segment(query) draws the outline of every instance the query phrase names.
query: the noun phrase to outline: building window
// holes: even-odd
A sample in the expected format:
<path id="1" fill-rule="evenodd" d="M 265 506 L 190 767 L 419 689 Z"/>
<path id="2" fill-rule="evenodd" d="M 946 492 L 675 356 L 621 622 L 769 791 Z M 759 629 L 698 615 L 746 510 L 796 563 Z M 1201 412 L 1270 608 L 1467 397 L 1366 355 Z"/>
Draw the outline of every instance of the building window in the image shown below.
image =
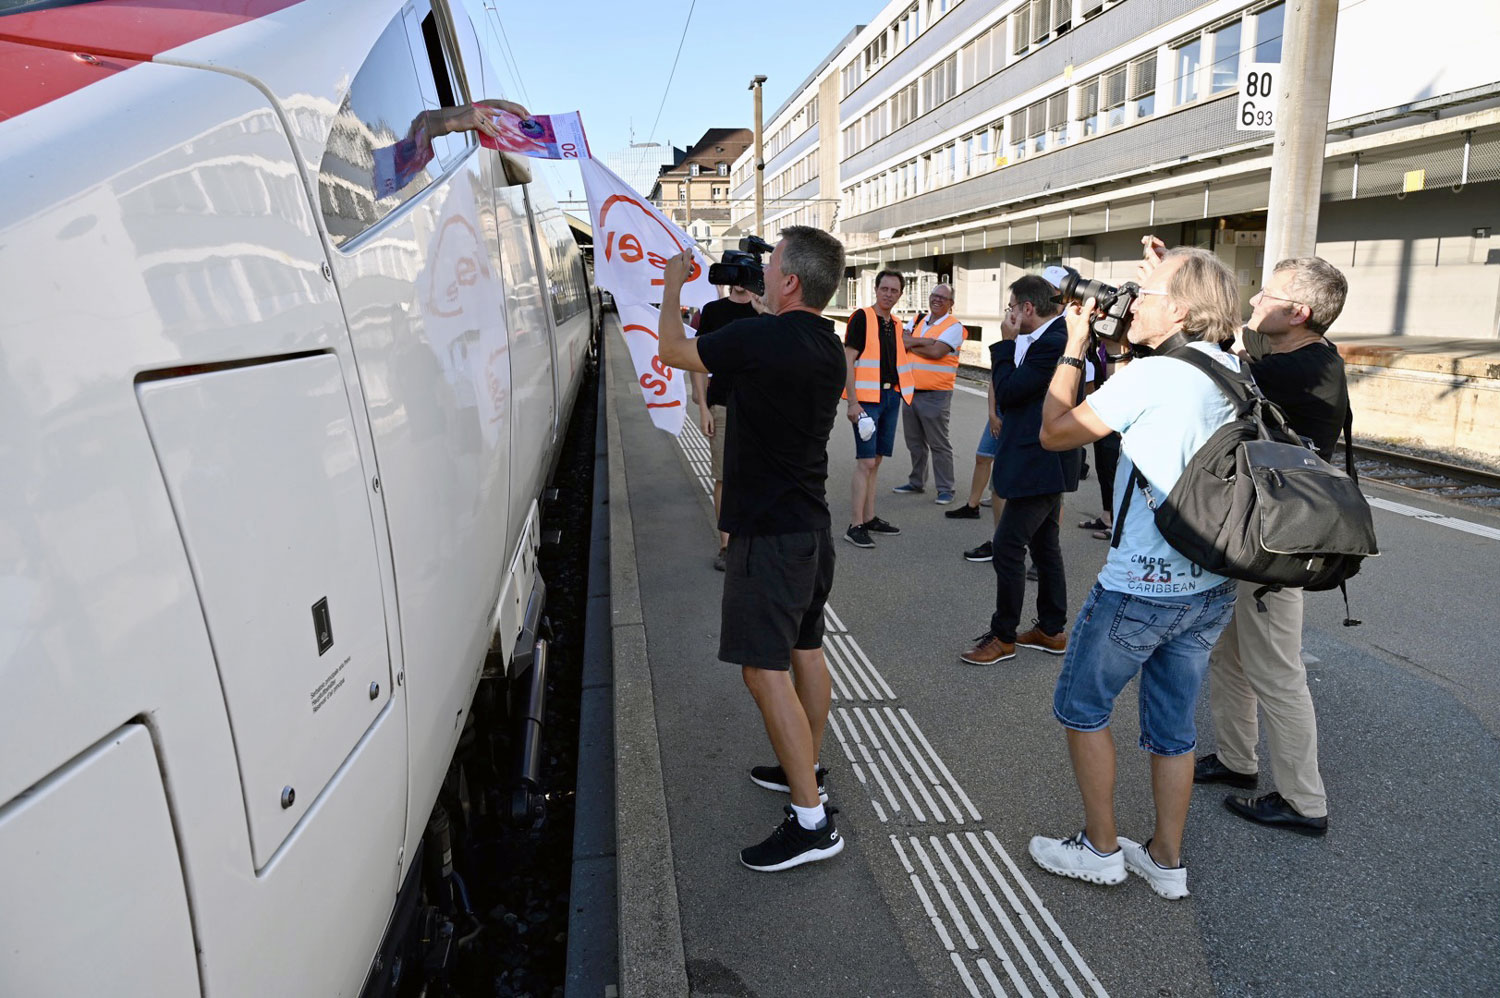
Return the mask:
<path id="1" fill-rule="evenodd" d="M 1174 82 L 1174 106 L 1180 106 L 1197 100 L 1199 95 L 1199 85 L 1198 80 L 1201 63 L 1202 37 L 1197 37 L 1173 50 Z"/>
<path id="2" fill-rule="evenodd" d="M 1101 78 L 1087 82 L 1080 90 L 1079 97 L 1079 116 L 1082 126 L 1083 135 L 1085 138 L 1099 133 L 1100 127 L 1100 92 Z"/>
<path id="3" fill-rule="evenodd" d="M 1130 64 L 1131 78 L 1130 99 L 1133 104 L 1135 120 L 1151 116 L 1154 112 L 1154 102 L 1156 85 L 1157 57 L 1155 52 L 1135 60 Z"/>
<path id="4" fill-rule="evenodd" d="M 1024 3 L 1009 17 L 1013 33 L 1013 54 L 1018 56 L 1024 54 L 1029 50 L 1030 40 L 1030 6 Z"/>
<path id="5" fill-rule="evenodd" d="M 1037 44 L 1044 44 L 1049 38 L 1051 33 L 1050 0 L 1032 0 L 1030 17 L 1031 25 L 1031 40 Z"/>
<path id="6" fill-rule="evenodd" d="M 1009 128 L 1012 143 L 1010 159 L 1016 161 L 1023 159 L 1027 153 L 1027 113 L 1024 109 L 1013 113 L 1010 117 Z"/>
<path id="7" fill-rule="evenodd" d="M 1129 67 L 1123 66 L 1105 74 L 1101 79 L 1101 96 L 1105 126 L 1109 128 L 1121 127 L 1126 121 L 1127 80 Z"/>
<path id="8" fill-rule="evenodd" d="M 1213 59 L 1210 88 L 1210 94 L 1216 94 L 1234 88 L 1238 81 L 1239 55 L 1241 36 L 1241 22 L 1236 20 L 1219 28 L 1211 33 Z"/>
<path id="9" fill-rule="evenodd" d="M 679 201 L 686 201 L 687 193 L 687 184 L 683 184 L 679 186 L 678 192 L 679 196 Z"/>
<path id="10" fill-rule="evenodd" d="M 1046 137 L 1047 133 L 1047 102 L 1043 100 L 1030 105 L 1027 110 L 1027 132 L 1032 151 L 1038 153 L 1044 152 L 1047 147 Z"/>
<path id="11" fill-rule="evenodd" d="M 1053 148 L 1058 148 L 1066 144 L 1068 140 L 1069 115 L 1068 110 L 1068 92 L 1065 90 L 1049 98 L 1047 102 L 1048 108 L 1048 143 Z"/>
<path id="12" fill-rule="evenodd" d="M 692 163 L 690 166 L 690 176 L 696 177 L 700 175 L 701 171 L 701 166 L 697 163 Z"/>
<path id="13" fill-rule="evenodd" d="M 729 175 L 729 165 L 725 163 L 721 162 L 716 165 L 716 174 L 721 177 Z"/>
<path id="14" fill-rule="evenodd" d="M 1284 32 L 1285 6 L 1281 3 L 1261 11 L 1256 17 L 1256 29 L 1255 62 L 1279 63 L 1281 59 L 1282 39 Z"/>

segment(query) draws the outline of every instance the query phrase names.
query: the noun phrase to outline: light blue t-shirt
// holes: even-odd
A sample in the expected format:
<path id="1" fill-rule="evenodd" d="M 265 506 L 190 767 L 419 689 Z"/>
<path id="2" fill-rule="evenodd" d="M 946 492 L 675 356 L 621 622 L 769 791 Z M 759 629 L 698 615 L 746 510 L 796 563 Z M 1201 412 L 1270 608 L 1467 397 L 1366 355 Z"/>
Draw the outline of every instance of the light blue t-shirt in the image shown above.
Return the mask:
<path id="1" fill-rule="evenodd" d="M 1134 468 L 1139 467 L 1158 503 L 1165 499 L 1200 446 L 1235 414 L 1232 404 L 1209 377 L 1186 362 L 1166 357 L 1149 357 L 1135 360 L 1107 380 L 1087 401 L 1104 423 L 1122 434 L 1122 456 L 1115 474 L 1113 503 L 1115 523 Z M 1202 593 L 1226 581 L 1224 577 L 1209 573 L 1172 548 L 1159 532 L 1143 491 L 1135 488 L 1118 547 L 1112 547 L 1097 580 L 1107 590 L 1144 595 L 1182 596 Z M 1238 358 L 1214 345 L 1195 343 L 1189 344 L 1232 370 L 1240 370 Z"/>

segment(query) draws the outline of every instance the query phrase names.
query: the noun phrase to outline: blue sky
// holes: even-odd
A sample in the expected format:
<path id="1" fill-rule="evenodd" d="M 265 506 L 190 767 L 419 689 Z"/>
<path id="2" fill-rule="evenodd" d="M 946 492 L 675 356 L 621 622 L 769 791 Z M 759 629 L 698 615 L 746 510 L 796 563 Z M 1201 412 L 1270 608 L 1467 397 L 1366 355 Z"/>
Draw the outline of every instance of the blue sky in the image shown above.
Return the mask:
<path id="1" fill-rule="evenodd" d="M 631 140 L 646 141 L 651 135 L 691 0 L 636 0 L 624 3 L 601 0 L 559 0 L 513 4 L 499 0 L 497 5 L 525 93 L 518 93 L 506 74 L 507 96 L 522 100 L 535 113 L 580 110 L 595 155 L 623 147 Z M 755 74 L 765 74 L 764 105 L 767 126 L 771 115 L 851 28 L 872 18 L 885 6 L 881 0 L 758 0 L 746 4 L 724 0 L 696 0 L 680 59 L 654 137 L 685 148 L 710 127 L 751 127 L 753 114 L 749 81 Z M 576 170 L 544 171 L 558 199 L 583 196 Z"/>

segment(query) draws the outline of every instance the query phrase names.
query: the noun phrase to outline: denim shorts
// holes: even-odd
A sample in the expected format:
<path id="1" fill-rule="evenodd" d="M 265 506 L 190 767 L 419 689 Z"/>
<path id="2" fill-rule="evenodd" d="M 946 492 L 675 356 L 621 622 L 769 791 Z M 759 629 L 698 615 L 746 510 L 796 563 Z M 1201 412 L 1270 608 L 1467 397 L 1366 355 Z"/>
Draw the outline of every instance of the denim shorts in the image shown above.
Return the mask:
<path id="1" fill-rule="evenodd" d="M 1095 583 L 1074 624 L 1054 695 L 1054 714 L 1065 727 L 1080 731 L 1097 731 L 1109 725 L 1116 697 L 1139 671 L 1141 677 L 1139 693 L 1140 747 L 1158 756 L 1175 756 L 1192 752 L 1196 743 L 1195 708 L 1211 651 L 1233 614 L 1237 585 L 1232 579 L 1202 593 L 1179 597 L 1143 596 L 1109 590 Z"/>
<path id="2" fill-rule="evenodd" d="M 993 459 L 998 454 L 999 439 L 991 432 L 990 421 L 986 418 L 976 452 L 976 457 Z"/>
<path id="3" fill-rule="evenodd" d="M 892 457 L 903 399 L 899 391 L 891 389 L 882 389 L 880 403 L 860 403 L 861 407 L 876 422 L 876 430 L 869 440 L 860 440 L 857 424 L 853 424 L 857 459 L 872 459 L 877 456 Z"/>

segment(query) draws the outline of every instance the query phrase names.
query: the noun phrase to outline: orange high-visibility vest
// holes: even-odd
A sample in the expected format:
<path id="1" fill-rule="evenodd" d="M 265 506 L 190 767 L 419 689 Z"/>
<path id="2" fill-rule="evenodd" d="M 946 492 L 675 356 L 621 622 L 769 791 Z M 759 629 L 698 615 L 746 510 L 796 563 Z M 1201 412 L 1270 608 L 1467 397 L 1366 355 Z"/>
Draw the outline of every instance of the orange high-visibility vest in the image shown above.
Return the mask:
<path id="1" fill-rule="evenodd" d="M 859 402 L 879 403 L 881 396 L 881 372 L 879 322 L 874 308 L 868 306 L 859 310 L 865 317 L 866 341 L 863 351 L 854 363 L 856 397 Z M 903 339 L 904 328 L 901 319 L 891 316 L 895 329 L 896 361 L 899 391 L 907 405 L 912 401 L 914 386 L 912 359 L 905 349 Z M 847 388 L 843 397 L 847 400 Z"/>
<path id="2" fill-rule="evenodd" d="M 915 389 L 920 390 L 955 390 L 955 376 L 959 366 L 959 352 L 956 348 L 939 360 L 932 360 L 912 354 Z M 959 322 L 951 312 L 933 326 L 928 324 L 928 316 L 924 316 L 914 329 L 912 335 L 926 339 L 935 339 Z"/>

